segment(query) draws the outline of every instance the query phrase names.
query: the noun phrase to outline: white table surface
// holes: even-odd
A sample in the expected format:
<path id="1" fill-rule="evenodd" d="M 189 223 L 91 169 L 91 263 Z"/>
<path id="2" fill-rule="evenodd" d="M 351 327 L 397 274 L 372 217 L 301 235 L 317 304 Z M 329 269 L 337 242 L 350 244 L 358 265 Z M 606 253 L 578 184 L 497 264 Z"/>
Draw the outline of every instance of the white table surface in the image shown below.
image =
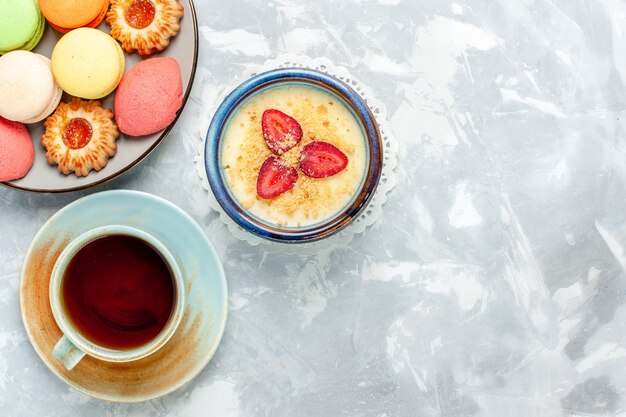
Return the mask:
<path id="1" fill-rule="evenodd" d="M 215 1 L 197 0 L 200 29 L 200 62 L 190 103 L 170 136 L 144 163 L 110 184 L 87 192 L 50 196 L 0 189 L 0 416 L 386 416 L 478 416 L 501 417 L 626 415 L 626 309 L 624 303 L 626 284 L 626 116 L 626 3 L 618 0 L 541 0 Z M 19 276 L 23 258 L 35 233 L 56 210 L 84 195 L 111 188 L 137 189 L 161 196 L 184 208 L 207 231 L 223 260 L 230 289 L 230 314 L 222 344 L 208 367 L 187 387 L 164 398 L 132 406 L 96 401 L 64 385 L 42 363 L 30 345 L 21 322 L 18 303 Z M 398 181 L 380 220 L 345 248 L 308 257 L 266 253 L 234 238 L 208 206 L 192 160 L 218 90 L 248 68 L 285 52 L 324 57 L 349 68 L 387 104 L 393 129 L 400 143 Z"/>

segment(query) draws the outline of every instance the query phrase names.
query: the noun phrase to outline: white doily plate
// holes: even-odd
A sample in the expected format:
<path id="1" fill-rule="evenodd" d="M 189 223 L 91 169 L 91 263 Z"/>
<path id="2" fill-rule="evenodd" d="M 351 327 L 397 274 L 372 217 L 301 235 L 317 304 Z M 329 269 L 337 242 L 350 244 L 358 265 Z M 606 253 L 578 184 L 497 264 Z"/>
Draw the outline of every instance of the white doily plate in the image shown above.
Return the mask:
<path id="1" fill-rule="evenodd" d="M 379 183 L 371 201 L 358 217 L 353 220 L 351 224 L 338 233 L 318 241 L 303 243 L 282 243 L 267 240 L 248 232 L 235 223 L 225 212 L 215 198 L 209 184 L 204 163 L 205 147 L 205 138 L 203 137 L 195 157 L 196 167 L 204 188 L 208 193 L 208 203 L 211 208 L 219 213 L 219 217 L 234 236 L 253 245 L 258 245 L 268 252 L 278 251 L 304 255 L 316 253 L 322 250 L 334 247 L 346 245 L 351 241 L 356 233 L 361 233 L 370 225 L 376 222 L 380 216 L 388 194 L 394 187 L 396 183 L 395 170 L 397 163 L 398 142 L 393 135 L 387 119 L 386 109 L 383 103 L 374 97 L 373 92 L 353 75 L 344 67 L 335 65 L 325 58 L 312 58 L 290 55 L 282 55 L 274 59 L 266 61 L 263 65 L 257 65 L 235 80 L 221 91 L 208 114 L 212 115 L 226 96 L 245 80 L 263 72 L 278 68 L 300 67 L 321 71 L 342 81 L 356 91 L 367 104 L 375 118 L 381 134 L 383 157 L 383 166 Z"/>

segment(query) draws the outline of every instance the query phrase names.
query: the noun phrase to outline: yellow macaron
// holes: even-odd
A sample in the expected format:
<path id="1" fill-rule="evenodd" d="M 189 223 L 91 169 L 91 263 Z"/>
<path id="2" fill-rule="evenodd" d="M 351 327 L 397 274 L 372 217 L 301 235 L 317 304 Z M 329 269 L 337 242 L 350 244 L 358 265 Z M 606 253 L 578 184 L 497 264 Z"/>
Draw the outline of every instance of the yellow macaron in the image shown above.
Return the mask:
<path id="1" fill-rule="evenodd" d="M 89 28 L 79 28 L 69 32 L 60 39 L 56 45 L 51 56 L 52 66 L 52 71 L 57 82 L 62 89 L 71 95 L 87 99 L 96 99 L 104 97 L 114 91 L 123 76 L 125 65 L 125 59 L 122 49 L 114 39 L 100 30 Z"/>

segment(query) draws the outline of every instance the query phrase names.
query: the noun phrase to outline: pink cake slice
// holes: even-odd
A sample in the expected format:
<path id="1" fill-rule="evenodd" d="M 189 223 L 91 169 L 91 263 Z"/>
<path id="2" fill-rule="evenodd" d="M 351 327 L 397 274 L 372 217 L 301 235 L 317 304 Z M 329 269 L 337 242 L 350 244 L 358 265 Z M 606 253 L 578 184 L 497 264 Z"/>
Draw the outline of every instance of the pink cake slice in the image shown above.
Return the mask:
<path id="1" fill-rule="evenodd" d="M 123 77 L 116 91 L 114 105 L 115 118 L 121 132 L 131 136 L 143 136 L 158 132 L 166 128 L 174 121 L 183 101 L 181 74 L 178 63 L 175 59 L 168 57 L 146 59 L 133 67 Z"/>
<path id="2" fill-rule="evenodd" d="M 9 181 L 21 178 L 25 176 L 33 165 L 34 157 L 34 147 L 29 133 L 26 127 L 21 123 L 10 121 L 0 117 L 0 182 Z"/>

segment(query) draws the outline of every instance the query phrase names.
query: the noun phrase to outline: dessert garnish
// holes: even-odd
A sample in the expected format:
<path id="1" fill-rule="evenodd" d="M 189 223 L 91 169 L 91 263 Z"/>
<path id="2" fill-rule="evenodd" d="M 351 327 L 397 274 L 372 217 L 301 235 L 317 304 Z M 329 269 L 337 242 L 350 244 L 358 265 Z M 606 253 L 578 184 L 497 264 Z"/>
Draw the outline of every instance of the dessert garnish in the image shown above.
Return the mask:
<path id="1" fill-rule="evenodd" d="M 155 13 L 155 8 L 153 3 L 149 0 L 134 0 L 126 10 L 125 13 L 125 20 L 130 26 L 136 29 L 142 29 L 150 25 L 154 19 Z"/>
<path id="2" fill-rule="evenodd" d="M 263 112 L 262 119 L 262 126 L 263 136 L 268 147 L 276 154 L 281 155 L 285 152 L 291 149 L 299 143 L 303 134 L 302 129 L 298 121 L 292 117 L 276 109 L 268 109 Z"/>
<path id="3" fill-rule="evenodd" d="M 298 178 L 298 174 L 295 168 L 289 166 L 281 159 L 274 156 L 269 156 L 262 165 L 259 174 L 257 182 L 257 194 L 264 199 L 271 199 L 293 188 Z"/>
<path id="4" fill-rule="evenodd" d="M 319 141 L 313 141 L 303 147 L 298 161 L 300 170 L 307 176 L 313 178 L 326 178 L 334 175 L 345 169 L 348 163 L 348 157 L 337 147 L 327 142 Z M 291 149 L 299 143 L 303 134 L 302 128 L 296 119 L 276 109 L 267 109 L 262 116 L 262 126 L 263 136 L 268 147 L 279 156 Z M 298 174 L 295 168 L 290 166 L 286 161 L 278 157 L 271 156 L 265 160 L 261 167 L 257 181 L 257 194 L 264 199 L 272 199 L 293 188 L 298 179 Z"/>
<path id="5" fill-rule="evenodd" d="M 306 175 L 313 178 L 325 178 L 336 174 L 345 169 L 348 163 L 348 157 L 340 150 L 335 146 L 329 143 L 320 141 L 314 141 L 303 147 L 299 163 L 300 170 Z"/>

